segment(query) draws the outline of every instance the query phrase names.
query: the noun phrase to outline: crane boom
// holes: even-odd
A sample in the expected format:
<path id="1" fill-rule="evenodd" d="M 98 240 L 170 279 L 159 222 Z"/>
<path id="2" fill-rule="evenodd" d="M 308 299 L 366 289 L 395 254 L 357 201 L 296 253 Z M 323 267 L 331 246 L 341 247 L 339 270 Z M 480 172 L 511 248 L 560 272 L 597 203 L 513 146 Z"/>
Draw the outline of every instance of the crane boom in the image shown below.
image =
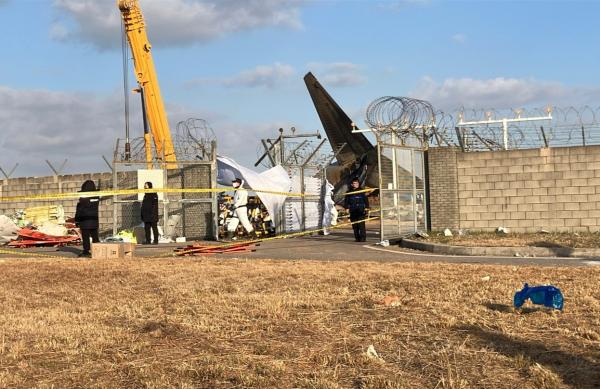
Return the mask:
<path id="1" fill-rule="evenodd" d="M 151 52 L 151 45 L 147 37 L 143 16 L 139 5 L 138 0 L 117 0 L 117 4 L 122 16 L 126 34 L 130 45 L 134 61 L 135 74 L 143 94 L 146 114 L 158 158 L 163 158 L 168 163 L 166 168 L 176 168 L 176 157 L 166 113 L 163 102 Z M 148 164 L 153 161 L 148 138 L 146 134 L 146 155 Z"/>

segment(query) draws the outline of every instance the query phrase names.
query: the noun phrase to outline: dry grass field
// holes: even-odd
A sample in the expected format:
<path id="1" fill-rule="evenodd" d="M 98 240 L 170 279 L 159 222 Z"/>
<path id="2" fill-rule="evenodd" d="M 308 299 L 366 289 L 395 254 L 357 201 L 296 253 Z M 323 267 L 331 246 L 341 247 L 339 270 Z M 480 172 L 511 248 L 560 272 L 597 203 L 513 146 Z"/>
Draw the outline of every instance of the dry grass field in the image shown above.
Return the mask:
<path id="1" fill-rule="evenodd" d="M 79 388 L 466 388 L 598 388 L 600 384 L 600 268 L 547 268 L 499 266 L 361 262 L 253 261 L 226 259 L 108 261 L 24 260 L 0 260 L 0 387 Z M 532 284 L 551 283 L 561 288 L 565 296 L 565 310 L 561 313 L 529 306 L 517 313 L 511 307 L 513 293 L 526 281 Z M 387 295 L 401 296 L 398 306 L 378 304 Z M 366 355 L 371 344 L 379 357 Z"/>
<path id="2" fill-rule="evenodd" d="M 520 233 L 498 234 L 494 232 L 471 232 L 462 236 L 444 236 L 444 234 L 439 232 L 434 232 L 427 238 L 422 238 L 416 236 L 412 238 L 418 240 L 461 246 L 506 247 L 522 247 L 526 246 L 537 247 L 559 247 L 582 248 L 600 248 L 600 233 L 596 232 L 589 232 L 573 233 L 563 232 L 541 233 Z"/>

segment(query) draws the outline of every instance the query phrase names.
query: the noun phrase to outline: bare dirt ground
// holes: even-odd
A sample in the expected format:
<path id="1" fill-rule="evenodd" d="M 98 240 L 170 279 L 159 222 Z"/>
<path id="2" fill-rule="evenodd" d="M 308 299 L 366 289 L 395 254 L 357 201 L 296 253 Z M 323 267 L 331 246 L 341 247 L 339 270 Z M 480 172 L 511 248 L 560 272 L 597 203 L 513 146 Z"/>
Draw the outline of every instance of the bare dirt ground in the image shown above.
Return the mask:
<path id="1" fill-rule="evenodd" d="M 600 233 L 559 233 L 555 232 L 551 233 L 518 233 L 500 234 L 493 232 L 474 232 L 461 236 L 456 235 L 447 237 L 442 233 L 438 232 L 433 232 L 428 238 L 424 238 L 415 236 L 414 239 L 430 242 L 461 246 L 500 247 L 523 247 L 527 246 L 536 247 L 559 247 L 582 248 L 600 248 Z"/>
<path id="2" fill-rule="evenodd" d="M 111 261 L 25 260 L 1 259 L 0 270 L 0 387 L 244 388 L 564 388 L 597 388 L 600 378 L 600 268 L 554 268 L 477 265 L 399 263 L 189 259 Z M 561 313 L 530 306 L 516 313 L 511 306 L 513 293 L 525 283 L 557 285 L 565 294 L 565 310 Z M 399 296 L 399 306 L 386 306 L 377 303 L 390 294 Z M 365 353 L 371 344 L 379 357 Z"/>

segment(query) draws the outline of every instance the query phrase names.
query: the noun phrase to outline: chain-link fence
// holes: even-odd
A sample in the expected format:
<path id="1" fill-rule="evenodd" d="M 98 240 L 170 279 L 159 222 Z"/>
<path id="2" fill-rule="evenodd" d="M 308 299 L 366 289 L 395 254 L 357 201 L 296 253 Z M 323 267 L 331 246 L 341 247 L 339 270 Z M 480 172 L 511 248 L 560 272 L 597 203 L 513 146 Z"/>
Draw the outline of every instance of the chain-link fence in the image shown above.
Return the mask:
<path id="1" fill-rule="evenodd" d="M 216 143 L 213 142 L 211 152 L 204 154 L 203 159 L 189 160 L 176 160 L 177 168 L 167 169 L 167 164 L 160 161 L 155 161 L 149 164 L 144 160 L 123 159 L 122 141 L 118 141 L 113 166 L 113 188 L 117 190 L 142 188 L 145 180 L 155 181 L 153 187 L 174 189 L 195 188 L 216 189 L 217 166 L 216 161 Z M 208 191 L 200 193 L 159 193 L 159 223 L 162 227 L 165 235 L 170 236 L 185 237 L 189 240 L 217 239 L 218 216 L 217 193 Z M 114 196 L 113 204 L 113 234 L 123 229 L 132 229 L 141 224 L 141 200 L 143 195 L 136 194 Z"/>
<path id="2" fill-rule="evenodd" d="M 303 231 L 309 229 L 315 229 L 321 227 L 323 216 L 323 200 L 321 194 L 323 190 L 325 182 L 325 177 L 324 170 L 314 166 L 285 165 L 285 168 L 291 180 L 291 192 L 305 194 L 308 196 L 294 197 L 288 197 L 285 202 L 283 207 L 282 224 L 281 222 L 282 230 L 286 232 Z"/>
<path id="3" fill-rule="evenodd" d="M 268 168 L 280 165 L 286 170 L 291 181 L 290 192 L 303 195 L 288 197 L 285 202 L 280 215 L 275 215 L 278 233 L 286 233 L 318 228 L 322 227 L 324 194 L 326 178 L 325 167 L 331 163 L 334 158 L 334 154 L 331 148 L 325 145 L 328 140 L 322 139 L 320 133 L 298 133 L 293 127 L 290 132 L 286 133 L 280 128 L 278 138 L 263 139 L 258 159 L 255 166 L 261 165 Z"/>

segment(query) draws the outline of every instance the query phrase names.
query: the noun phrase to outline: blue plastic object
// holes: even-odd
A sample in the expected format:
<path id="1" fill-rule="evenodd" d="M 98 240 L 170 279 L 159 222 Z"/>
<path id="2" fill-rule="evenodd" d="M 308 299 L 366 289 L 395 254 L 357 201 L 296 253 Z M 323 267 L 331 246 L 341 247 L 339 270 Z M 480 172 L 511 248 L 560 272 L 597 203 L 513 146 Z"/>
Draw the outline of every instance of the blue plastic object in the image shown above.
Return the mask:
<path id="1" fill-rule="evenodd" d="M 524 288 L 520 291 L 516 292 L 514 296 L 514 307 L 519 308 L 524 304 L 527 299 L 531 300 L 533 304 L 542 305 L 551 308 L 562 310 L 563 308 L 563 295 L 559 289 L 551 285 L 530 287 L 525 282 Z"/>

